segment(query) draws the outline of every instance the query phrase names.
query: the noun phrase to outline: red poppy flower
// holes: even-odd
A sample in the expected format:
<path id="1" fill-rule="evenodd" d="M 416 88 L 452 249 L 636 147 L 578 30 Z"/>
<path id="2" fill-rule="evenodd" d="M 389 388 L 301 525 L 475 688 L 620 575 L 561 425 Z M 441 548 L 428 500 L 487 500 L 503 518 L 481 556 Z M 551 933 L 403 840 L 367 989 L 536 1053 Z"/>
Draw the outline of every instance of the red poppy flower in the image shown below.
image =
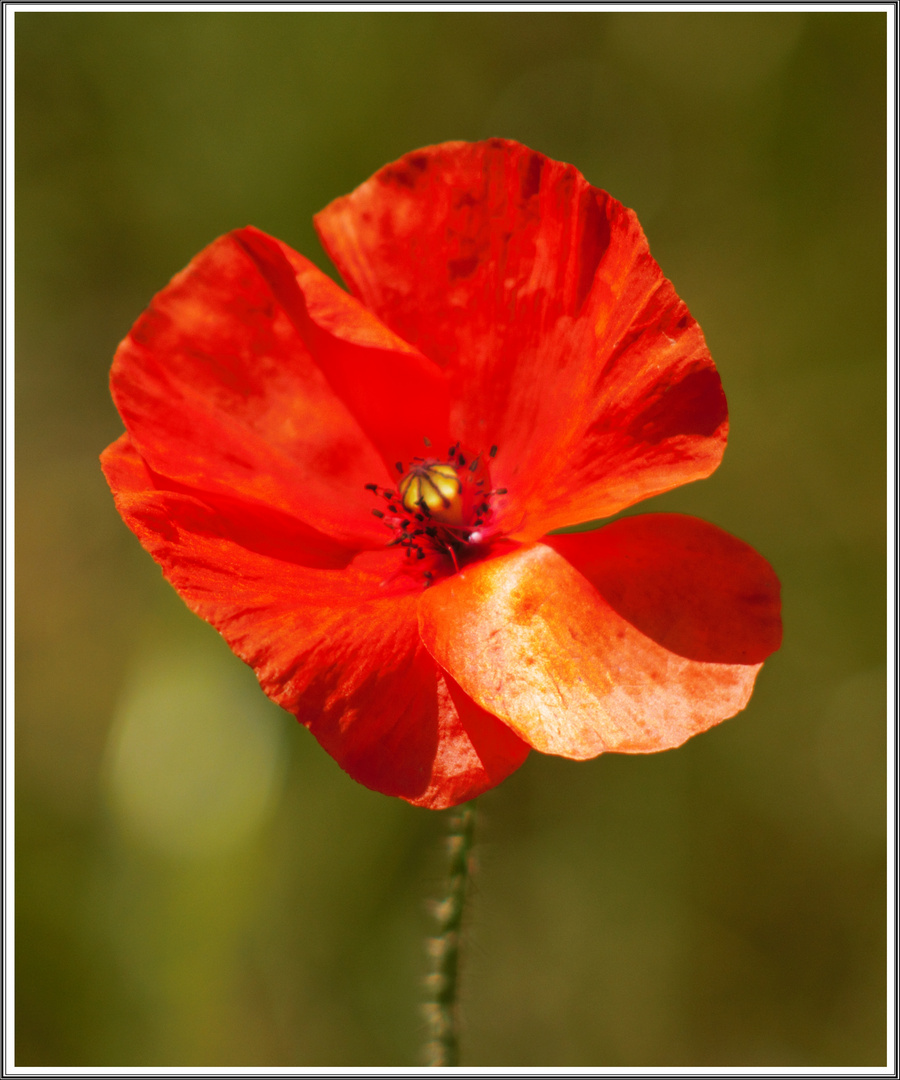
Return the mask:
<path id="1" fill-rule="evenodd" d="M 667 513 L 625 517 L 592 532 L 548 536 L 552 530 L 615 514 L 642 499 L 712 473 L 722 456 L 727 432 L 726 400 L 700 330 L 652 258 L 636 216 L 569 167 L 508 141 L 449 143 L 409 154 L 318 214 L 318 229 L 351 294 L 283 243 L 249 227 L 216 240 L 160 293 L 121 344 L 112 368 L 112 393 L 127 430 L 102 456 L 120 513 L 190 608 L 217 628 L 237 654 L 253 667 L 265 692 L 299 719 L 353 778 L 376 790 L 434 809 L 462 802 L 501 782 L 533 749 L 583 760 L 607 751 L 646 752 L 671 748 L 744 708 L 763 659 L 780 644 L 778 582 L 769 565 L 747 545 L 701 520 Z"/>

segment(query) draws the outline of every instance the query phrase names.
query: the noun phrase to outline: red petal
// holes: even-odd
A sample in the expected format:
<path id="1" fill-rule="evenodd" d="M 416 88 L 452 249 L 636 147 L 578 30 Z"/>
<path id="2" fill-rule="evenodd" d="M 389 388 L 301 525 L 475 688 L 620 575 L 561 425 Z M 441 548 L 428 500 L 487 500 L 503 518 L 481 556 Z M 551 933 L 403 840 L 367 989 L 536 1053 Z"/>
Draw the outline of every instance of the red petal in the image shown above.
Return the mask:
<path id="1" fill-rule="evenodd" d="M 355 294 L 393 330 L 447 369 L 452 379 L 451 433 L 472 449 L 499 446 L 491 475 L 511 493 L 505 506 L 498 504 L 503 528 L 535 539 L 552 528 L 610 515 L 638 500 L 712 473 L 722 456 L 727 432 L 727 410 L 720 383 L 700 330 L 652 258 L 636 216 L 602 191 L 590 186 L 573 167 L 552 161 L 517 144 L 497 139 L 477 144 L 450 143 L 409 154 L 327 208 L 315 219 L 324 244 Z"/>
<path id="2" fill-rule="evenodd" d="M 419 641 L 416 610 L 420 587 L 404 592 L 402 583 L 384 587 L 402 558 L 395 549 L 364 553 L 342 568 L 351 554 L 326 538 L 266 535 L 251 518 L 241 522 L 192 494 L 161 488 L 125 435 L 106 451 L 103 462 L 121 514 L 191 609 L 218 629 L 237 655 L 253 667 L 265 692 L 309 727 L 325 748 L 354 779 L 376 790 L 436 809 L 465 801 L 496 785 L 523 762 L 529 748 L 508 727 L 475 704 L 438 668 Z"/>
<path id="3" fill-rule="evenodd" d="M 320 371 L 268 285 L 237 241 L 226 235 L 204 251 L 157 296 L 118 349 L 111 374 L 113 398 L 140 453 L 154 471 L 199 492 L 240 499 L 302 519 L 317 530 L 357 546 L 381 545 L 385 530 L 372 516 L 364 484 L 390 482 L 380 456 Z"/>
<path id="4" fill-rule="evenodd" d="M 278 241 L 251 227 L 232 234 L 249 254 L 330 383 L 377 448 L 390 471 L 398 460 L 405 463 L 423 452 L 423 435 L 438 446 L 448 442 L 448 391 L 446 378 L 436 365 L 381 324 L 365 307 L 348 295 L 307 260 Z"/>
<path id="5" fill-rule="evenodd" d="M 769 563 L 750 546 L 710 523 L 684 515 L 659 513 L 622 518 L 594 532 L 546 537 L 544 541 L 583 574 L 617 613 L 655 642 L 688 659 L 727 664 L 758 664 L 781 646 L 782 631 L 779 581 Z"/>
<path id="6" fill-rule="evenodd" d="M 152 545 L 161 534 L 174 541 L 179 529 L 169 518 L 165 493 L 182 495 L 184 512 L 196 511 L 193 517 L 185 518 L 191 529 L 204 534 L 208 543 L 217 539 L 238 543 L 249 551 L 310 567 L 343 568 L 350 562 L 355 552 L 331 537 L 317 531 L 297 518 L 258 504 L 213 493 L 203 493 L 201 502 L 197 492 L 158 475 L 149 469 L 126 432 L 101 454 L 101 465 L 123 518 L 143 543 L 146 535 Z"/>
<path id="7" fill-rule="evenodd" d="M 336 604 L 323 594 L 316 627 L 317 639 L 305 641 L 302 656 L 307 669 L 290 680 L 280 703 L 298 716 L 324 747 L 354 779 L 385 794 L 399 796 L 416 805 L 439 809 L 469 800 L 500 783 L 524 761 L 530 748 L 506 725 L 471 700 L 436 664 L 419 641 L 416 619 L 416 596 Z"/>
<path id="8" fill-rule="evenodd" d="M 612 539 L 602 540 L 602 531 L 549 539 L 566 557 L 547 544 L 533 545 L 468 568 L 428 590 L 420 603 L 420 631 L 430 653 L 482 707 L 499 716 L 538 751 L 586 759 L 605 751 L 648 752 L 670 748 L 742 710 L 749 699 L 762 657 L 777 646 L 777 582 L 768 564 L 745 545 L 698 521 L 678 519 L 636 530 L 638 556 L 633 563 L 622 553 L 629 526 L 617 522 Z M 698 572 L 703 539 L 707 540 L 705 576 Z M 721 618 L 726 625 L 721 630 L 704 626 L 707 618 Z M 612 566 L 601 566 L 605 551 L 610 553 Z M 675 543 L 671 553 L 664 549 L 669 535 Z"/>

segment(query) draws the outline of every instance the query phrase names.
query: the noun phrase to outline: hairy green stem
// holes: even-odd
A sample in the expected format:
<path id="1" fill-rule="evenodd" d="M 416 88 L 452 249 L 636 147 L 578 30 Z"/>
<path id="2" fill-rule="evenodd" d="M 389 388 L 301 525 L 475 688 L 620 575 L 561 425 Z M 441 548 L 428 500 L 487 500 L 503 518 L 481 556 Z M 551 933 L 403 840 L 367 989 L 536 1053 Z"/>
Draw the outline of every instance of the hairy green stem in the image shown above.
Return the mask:
<path id="1" fill-rule="evenodd" d="M 476 814 L 474 802 L 469 802 L 449 812 L 447 847 L 449 857 L 447 890 L 443 899 L 434 903 L 435 934 L 426 941 L 430 969 L 426 977 L 426 1002 L 424 1008 L 428 1029 L 425 1051 L 426 1063 L 429 1067 L 457 1066 L 459 1062 L 458 974 L 460 938 L 471 859 Z"/>

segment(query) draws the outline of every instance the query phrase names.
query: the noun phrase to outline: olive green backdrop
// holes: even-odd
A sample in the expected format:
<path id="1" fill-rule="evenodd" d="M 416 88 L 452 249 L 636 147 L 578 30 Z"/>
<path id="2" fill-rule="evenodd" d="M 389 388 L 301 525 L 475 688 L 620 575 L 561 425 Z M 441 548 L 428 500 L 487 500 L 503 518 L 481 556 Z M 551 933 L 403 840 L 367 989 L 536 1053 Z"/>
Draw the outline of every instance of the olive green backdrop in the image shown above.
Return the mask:
<path id="1" fill-rule="evenodd" d="M 325 265 L 310 215 L 407 150 L 438 141 L 507 135 L 572 164 L 639 213 L 655 256 L 705 330 L 729 398 L 733 433 L 723 465 L 712 478 L 653 501 L 653 507 L 696 513 L 747 540 L 772 561 L 784 583 L 785 647 L 766 664 L 746 712 L 673 752 L 575 763 L 534 754 L 517 774 L 481 800 L 479 863 L 463 978 L 466 1066 L 873 1066 L 885 1063 L 885 638 L 886 16 L 882 13 L 254 13 L 20 13 L 16 15 L 17 751 L 17 1064 L 54 1066 L 415 1066 L 425 897 L 439 887 L 441 817 L 365 790 L 347 778 L 293 719 L 265 701 L 250 672 L 181 603 L 116 515 L 96 457 L 122 430 L 106 388 L 113 349 L 156 290 L 218 234 L 252 222 Z"/>

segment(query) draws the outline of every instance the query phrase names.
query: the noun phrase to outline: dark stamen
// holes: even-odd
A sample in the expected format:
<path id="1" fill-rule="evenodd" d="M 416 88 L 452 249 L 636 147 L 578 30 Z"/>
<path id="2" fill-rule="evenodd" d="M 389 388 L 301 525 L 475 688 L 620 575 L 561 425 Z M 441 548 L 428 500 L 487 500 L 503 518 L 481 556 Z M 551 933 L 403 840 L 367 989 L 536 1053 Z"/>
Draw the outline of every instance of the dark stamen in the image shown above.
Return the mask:
<path id="1" fill-rule="evenodd" d="M 477 458 L 470 463 L 469 468 L 470 472 L 474 472 L 478 469 L 479 459 Z"/>
<path id="2" fill-rule="evenodd" d="M 378 486 L 372 483 L 364 485 L 365 490 L 369 490 L 377 494 Z"/>
<path id="3" fill-rule="evenodd" d="M 371 513 L 375 516 L 379 518 L 384 518 L 384 513 L 377 509 L 372 509 Z"/>
<path id="4" fill-rule="evenodd" d="M 495 457 L 498 449 L 497 445 L 494 445 L 490 448 L 489 455 L 492 459 Z"/>
<path id="5" fill-rule="evenodd" d="M 398 461 L 394 464 L 398 472 L 402 475 L 404 471 L 402 463 Z"/>
<path id="6" fill-rule="evenodd" d="M 423 439 L 424 445 L 429 448 L 432 444 L 430 439 L 426 436 L 424 436 Z"/>

